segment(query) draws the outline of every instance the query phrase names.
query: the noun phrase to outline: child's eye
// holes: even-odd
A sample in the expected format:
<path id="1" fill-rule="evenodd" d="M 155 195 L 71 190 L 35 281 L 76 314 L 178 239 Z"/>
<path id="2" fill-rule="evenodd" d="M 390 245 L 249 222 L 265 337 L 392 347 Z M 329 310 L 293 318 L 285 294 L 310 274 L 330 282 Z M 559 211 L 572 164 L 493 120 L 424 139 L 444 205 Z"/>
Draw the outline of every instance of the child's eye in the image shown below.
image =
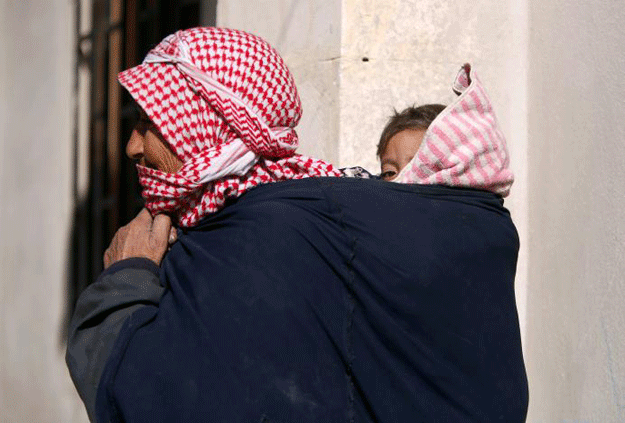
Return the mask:
<path id="1" fill-rule="evenodd" d="M 396 174 L 397 173 L 393 170 L 386 170 L 388 171 L 384 171 L 379 175 L 381 179 L 388 180 L 388 179 L 392 179 Z"/>

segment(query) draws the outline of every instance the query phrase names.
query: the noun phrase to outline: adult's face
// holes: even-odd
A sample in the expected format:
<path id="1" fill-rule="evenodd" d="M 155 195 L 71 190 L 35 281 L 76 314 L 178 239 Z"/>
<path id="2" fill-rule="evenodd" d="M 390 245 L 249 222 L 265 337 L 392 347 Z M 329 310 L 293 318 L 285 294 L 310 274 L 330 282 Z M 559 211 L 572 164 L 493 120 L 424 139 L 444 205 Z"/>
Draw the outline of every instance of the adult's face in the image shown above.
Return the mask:
<path id="1" fill-rule="evenodd" d="M 139 162 L 140 165 L 162 171 L 168 173 L 175 173 L 181 168 L 183 164 L 169 148 L 156 126 L 151 121 L 143 111 L 141 111 L 140 120 L 133 130 L 130 138 L 126 147 L 126 153 L 128 157 Z"/>
<path id="2" fill-rule="evenodd" d="M 381 178 L 389 181 L 395 178 L 404 167 L 410 162 L 417 152 L 421 144 L 426 131 L 423 129 L 407 129 L 395 134 L 389 141 L 384 152 L 380 155 L 381 165 Z"/>

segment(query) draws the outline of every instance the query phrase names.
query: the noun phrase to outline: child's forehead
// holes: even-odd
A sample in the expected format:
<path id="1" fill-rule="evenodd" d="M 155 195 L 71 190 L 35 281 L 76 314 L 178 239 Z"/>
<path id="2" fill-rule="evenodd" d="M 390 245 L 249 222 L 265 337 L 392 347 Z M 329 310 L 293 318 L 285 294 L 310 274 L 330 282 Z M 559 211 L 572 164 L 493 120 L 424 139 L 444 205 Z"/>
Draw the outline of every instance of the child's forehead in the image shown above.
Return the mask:
<path id="1" fill-rule="evenodd" d="M 382 164 L 387 163 L 397 163 L 409 161 L 413 158 L 419 149 L 423 140 L 425 134 L 427 130 L 425 129 L 405 129 L 398 132 L 389 139 L 385 149 L 380 156 L 380 160 Z"/>
<path id="2" fill-rule="evenodd" d="M 416 128 L 408 128 L 402 130 L 398 132 L 390 138 L 387 147 L 387 151 L 390 146 L 396 149 L 403 150 L 407 149 L 412 150 L 416 146 L 418 147 L 421 143 L 427 130 L 428 129 Z"/>

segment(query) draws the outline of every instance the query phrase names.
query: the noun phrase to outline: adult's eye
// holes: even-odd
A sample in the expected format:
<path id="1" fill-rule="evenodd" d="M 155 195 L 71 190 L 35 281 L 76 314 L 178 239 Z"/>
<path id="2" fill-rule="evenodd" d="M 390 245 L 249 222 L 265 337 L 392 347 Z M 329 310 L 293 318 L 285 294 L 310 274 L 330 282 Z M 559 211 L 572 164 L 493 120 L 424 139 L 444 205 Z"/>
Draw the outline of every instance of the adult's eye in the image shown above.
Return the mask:
<path id="1" fill-rule="evenodd" d="M 136 129 L 143 134 L 148 130 L 153 129 L 154 125 L 152 121 L 146 116 L 141 116 L 138 121 L 135 128 Z"/>

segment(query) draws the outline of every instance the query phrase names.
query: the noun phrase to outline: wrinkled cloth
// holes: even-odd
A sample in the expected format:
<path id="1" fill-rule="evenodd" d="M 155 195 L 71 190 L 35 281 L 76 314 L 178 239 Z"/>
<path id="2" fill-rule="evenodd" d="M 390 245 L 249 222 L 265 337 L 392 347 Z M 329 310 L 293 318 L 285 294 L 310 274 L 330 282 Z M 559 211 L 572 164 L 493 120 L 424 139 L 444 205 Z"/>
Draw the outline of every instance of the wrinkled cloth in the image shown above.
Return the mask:
<path id="1" fill-rule="evenodd" d="M 379 177 L 371 173 L 362 167 L 358 166 L 342 168 L 340 170 L 343 177 L 357 178 L 366 179 L 379 179 Z"/>
<path id="2" fill-rule="evenodd" d="M 500 128 L 488 96 L 479 79 L 469 64 L 465 64 L 459 72 L 453 84 L 453 91 L 460 96 L 442 111 L 430 125 L 425 134 L 421 145 L 410 163 L 403 168 L 393 182 L 405 183 L 432 184 L 480 189 L 496 193 L 504 197 L 508 195 L 514 180 L 513 174 L 509 167 L 509 155 L 504 135 Z"/>
<path id="3" fill-rule="evenodd" d="M 175 154 L 184 164 L 175 175 L 137 165 L 146 207 L 154 214 L 165 212 L 171 214 L 180 227 L 191 227 L 205 216 L 222 208 L 228 199 L 235 198 L 255 186 L 277 181 L 315 176 L 339 176 L 340 172 L 330 164 L 321 160 L 294 154 L 299 142 L 295 128 L 301 116 L 301 103 L 291 73 L 277 52 L 261 38 L 242 31 L 220 28 L 193 28 L 170 35 L 149 52 L 142 64 L 120 73 L 118 79 L 156 126 Z"/>
<path id="4" fill-rule="evenodd" d="M 526 416 L 528 396 L 514 292 L 514 280 L 519 243 L 517 233 L 500 196 L 484 191 L 435 186 L 394 184 L 372 179 L 346 178 L 310 178 L 265 185 L 250 191 L 180 235 L 160 267 L 160 285 L 167 287 L 158 305 L 149 304 L 128 316 L 107 359 L 97 394 L 96 414 L 99 422 L 447 422 L 523 422 Z"/>

